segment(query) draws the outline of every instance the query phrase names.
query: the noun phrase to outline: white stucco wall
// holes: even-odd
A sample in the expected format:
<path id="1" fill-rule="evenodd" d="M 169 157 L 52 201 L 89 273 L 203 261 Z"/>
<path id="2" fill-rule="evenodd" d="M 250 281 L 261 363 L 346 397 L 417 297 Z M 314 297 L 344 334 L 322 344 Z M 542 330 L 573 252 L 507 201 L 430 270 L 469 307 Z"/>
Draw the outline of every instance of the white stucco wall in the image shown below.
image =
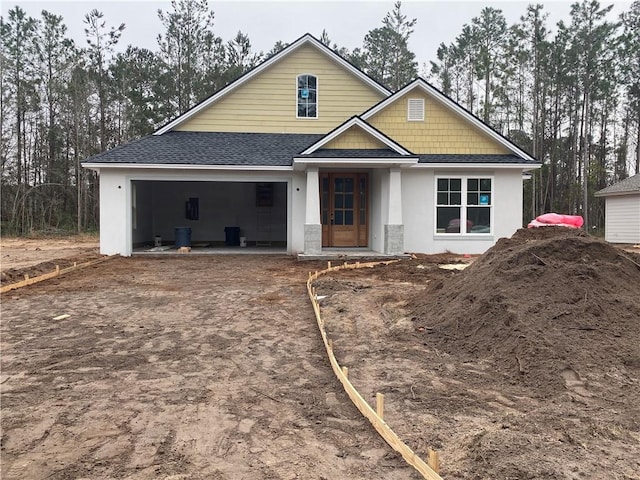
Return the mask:
<path id="1" fill-rule="evenodd" d="M 614 243 L 640 243 L 640 194 L 631 194 L 627 195 L 621 195 L 609 196 L 605 198 L 605 240 Z"/>
<path id="2" fill-rule="evenodd" d="M 154 193 L 153 183 L 145 184 L 137 181 L 164 182 L 283 182 L 287 184 L 278 193 L 277 202 L 283 202 L 291 196 L 292 182 L 292 173 L 285 171 L 273 171 L 267 172 L 245 171 L 233 172 L 218 170 L 195 170 L 179 172 L 167 169 L 152 169 L 119 168 L 115 169 L 102 169 L 99 174 L 100 182 L 100 249 L 102 254 L 110 255 L 119 254 L 125 256 L 131 255 L 134 238 L 132 226 L 132 180 L 136 182 L 136 190 L 142 185 L 142 195 L 136 205 L 136 210 L 143 208 L 138 213 L 139 221 L 144 210 L 149 208 L 148 199 L 161 205 L 152 207 L 154 212 L 165 212 L 158 215 L 153 214 L 150 226 L 146 221 L 136 223 L 135 242 L 150 240 L 155 235 L 160 235 L 164 238 L 173 239 L 175 226 L 190 226 L 184 217 L 184 202 L 191 196 L 197 197 L 200 192 L 210 198 L 206 191 L 212 185 L 207 183 L 189 184 L 195 187 L 195 193 L 188 192 L 179 185 L 168 187 L 170 191 Z M 293 249 L 290 220 L 285 219 L 286 225 L 288 248 Z M 286 209 L 290 214 L 289 219 L 295 218 L 295 209 L 289 201 Z M 216 231 L 217 238 L 224 239 L 224 226 L 244 226 L 240 225 L 222 225 L 222 232 Z M 192 239 L 197 240 L 200 233 L 206 236 L 209 232 L 200 232 L 194 229 Z M 255 202 L 255 197 L 252 193 L 247 202 Z M 221 222 L 232 221 L 240 221 L 234 218 L 225 219 Z M 182 196 L 176 200 L 172 195 L 176 193 Z M 200 209 L 202 213 L 203 205 L 201 200 Z M 229 202 L 229 212 L 233 207 Z M 206 240 L 215 240 L 212 238 L 202 238 Z M 146 192 L 149 185 L 151 192 Z M 284 218 L 284 207 L 281 214 Z"/>
<path id="3" fill-rule="evenodd" d="M 281 209 L 280 230 L 286 222 L 287 253 L 295 254 L 303 251 L 305 214 L 306 184 L 306 172 L 279 171 L 265 172 L 247 171 L 197 170 L 178 172 L 166 169 L 103 169 L 100 173 L 100 193 L 101 213 L 100 228 L 101 254 L 131 255 L 133 242 L 150 241 L 155 234 L 173 240 L 175 226 L 192 226 L 192 240 L 224 240 L 224 226 L 237 226 L 246 231 L 249 238 L 253 227 L 236 215 L 242 213 L 230 204 L 226 212 L 235 217 L 221 218 L 209 224 L 210 231 L 201 231 L 184 218 L 184 202 L 191 196 L 200 198 L 201 216 L 206 214 L 208 200 L 221 202 L 243 189 L 237 184 L 231 184 L 228 189 L 218 184 L 219 195 L 211 194 L 211 183 L 190 183 L 188 192 L 182 185 L 156 184 L 163 191 L 154 191 L 154 184 L 145 182 L 284 182 L 277 201 L 282 205 L 286 198 L 287 219 Z M 464 171 L 464 175 L 492 176 L 493 182 L 492 235 L 461 236 L 436 234 L 434 226 L 435 175 L 461 176 L 462 170 L 436 170 L 425 168 L 408 168 L 402 170 L 402 217 L 404 225 L 404 248 L 406 252 L 427 253 L 440 253 L 446 251 L 475 254 L 484 252 L 500 238 L 511 236 L 522 224 L 522 175 L 519 169 L 505 169 Z M 379 252 L 384 251 L 384 227 L 388 217 L 389 169 L 371 169 L 370 174 L 370 221 L 369 248 Z M 136 184 L 138 197 L 136 230 L 132 232 L 132 181 L 144 181 Z M 241 195 L 247 202 L 247 211 L 254 201 L 253 186 L 247 186 L 249 190 Z M 148 213 L 151 208 L 154 212 L 150 221 Z"/>
<path id="4" fill-rule="evenodd" d="M 130 183 L 122 172 L 116 172 L 102 171 L 99 176 L 100 184 L 100 253 L 106 255 L 130 255 L 132 242 L 131 237 L 131 198 Z"/>
<path id="5" fill-rule="evenodd" d="M 477 254 L 482 253 L 495 244 L 499 238 L 511 236 L 522 224 L 522 174 L 520 170 L 480 170 L 472 171 L 450 170 L 433 170 L 421 168 L 403 170 L 403 210 L 405 251 L 417 253 L 440 253 L 445 252 Z M 493 233 L 488 235 L 475 235 L 435 234 L 435 200 L 436 176 L 445 176 L 456 177 L 461 175 L 470 176 L 487 176 L 493 178 L 493 206 L 492 219 Z"/>

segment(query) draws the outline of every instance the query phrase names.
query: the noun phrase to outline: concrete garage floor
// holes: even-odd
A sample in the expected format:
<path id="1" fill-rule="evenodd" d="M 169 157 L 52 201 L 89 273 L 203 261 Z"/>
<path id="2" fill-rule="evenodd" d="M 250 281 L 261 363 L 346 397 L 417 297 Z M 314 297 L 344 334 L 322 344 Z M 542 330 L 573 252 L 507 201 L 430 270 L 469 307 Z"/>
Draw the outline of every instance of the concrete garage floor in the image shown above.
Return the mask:
<path id="1" fill-rule="evenodd" d="M 244 255 L 287 255 L 286 248 L 276 247 L 258 247 L 254 246 L 248 247 L 193 247 L 190 252 L 180 253 L 174 246 L 164 246 L 162 247 L 143 247 L 134 249 L 133 255 Z M 361 261 L 379 259 L 384 260 L 398 258 L 408 258 L 410 254 L 396 255 L 391 255 L 373 251 L 367 248 L 324 248 L 320 254 L 308 254 L 300 253 L 296 255 L 298 260 L 341 261 Z"/>

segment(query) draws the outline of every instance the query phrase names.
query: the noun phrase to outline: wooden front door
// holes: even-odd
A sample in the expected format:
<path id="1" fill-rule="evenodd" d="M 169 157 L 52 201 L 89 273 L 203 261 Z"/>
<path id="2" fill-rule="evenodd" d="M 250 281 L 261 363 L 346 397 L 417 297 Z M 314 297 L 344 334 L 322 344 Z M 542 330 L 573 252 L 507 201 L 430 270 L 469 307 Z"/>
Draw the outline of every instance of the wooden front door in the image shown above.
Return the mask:
<path id="1" fill-rule="evenodd" d="M 368 175 L 364 173 L 326 173 L 320 175 L 322 234 L 322 247 L 364 247 L 368 245 Z"/>

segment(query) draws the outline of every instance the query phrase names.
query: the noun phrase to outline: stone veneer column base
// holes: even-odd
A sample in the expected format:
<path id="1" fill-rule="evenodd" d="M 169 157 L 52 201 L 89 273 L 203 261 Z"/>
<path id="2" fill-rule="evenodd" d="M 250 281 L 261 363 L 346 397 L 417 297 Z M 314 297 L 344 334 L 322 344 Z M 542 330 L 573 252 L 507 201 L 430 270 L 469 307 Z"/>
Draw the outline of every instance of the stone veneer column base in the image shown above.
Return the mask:
<path id="1" fill-rule="evenodd" d="M 322 251 L 322 225 L 318 224 L 304 224 L 304 254 L 320 254 Z"/>
<path id="2" fill-rule="evenodd" d="M 384 225 L 384 253 L 392 255 L 404 254 L 404 225 L 400 224 L 401 225 Z"/>

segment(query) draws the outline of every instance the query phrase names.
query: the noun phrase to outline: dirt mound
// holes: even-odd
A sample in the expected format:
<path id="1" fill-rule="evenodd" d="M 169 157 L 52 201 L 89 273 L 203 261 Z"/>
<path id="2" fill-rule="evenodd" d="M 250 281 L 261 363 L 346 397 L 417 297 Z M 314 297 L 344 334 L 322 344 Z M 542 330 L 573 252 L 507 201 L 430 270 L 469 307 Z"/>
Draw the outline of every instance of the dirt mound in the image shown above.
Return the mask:
<path id="1" fill-rule="evenodd" d="M 636 377 L 640 369 L 640 257 L 617 249 L 580 231 L 561 227 L 518 230 L 511 239 L 502 239 L 468 268 L 450 280 L 431 283 L 423 293 L 410 299 L 407 307 L 428 327 L 425 332 L 427 339 L 446 352 L 474 360 L 488 361 L 514 381 L 534 388 L 539 395 L 546 397 L 568 389 L 584 396 L 592 395 L 594 391 L 607 392 L 619 397 L 624 390 L 609 384 L 614 381 L 624 383 L 629 374 Z"/>

